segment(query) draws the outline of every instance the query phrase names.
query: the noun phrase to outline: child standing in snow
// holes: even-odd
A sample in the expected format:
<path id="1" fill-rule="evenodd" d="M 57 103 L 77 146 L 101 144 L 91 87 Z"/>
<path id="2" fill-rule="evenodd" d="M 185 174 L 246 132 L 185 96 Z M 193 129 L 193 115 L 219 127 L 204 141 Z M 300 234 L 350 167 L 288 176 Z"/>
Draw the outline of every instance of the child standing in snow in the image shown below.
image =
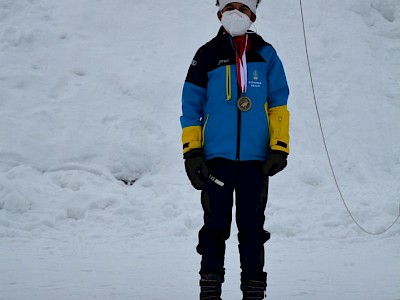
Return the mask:
<path id="1" fill-rule="evenodd" d="M 224 267 L 225 243 L 229 237 L 232 218 L 233 195 L 235 192 L 235 199 L 241 269 L 241 288 L 244 300 L 264 299 L 267 282 L 267 275 L 264 271 L 264 243 L 270 238 L 270 234 L 263 229 L 265 218 L 264 213 L 267 202 L 269 176 L 275 175 L 286 167 L 289 150 L 289 113 L 287 109 L 289 90 L 282 64 L 273 47 L 262 39 L 259 35 L 249 30 L 251 25 L 256 19 L 256 11 L 260 0 L 249 0 L 235 1 L 221 0 L 216 3 L 219 8 L 217 15 L 222 24 L 217 36 L 198 50 L 189 69 L 183 90 L 181 124 L 183 129 L 182 138 L 186 172 L 193 186 L 198 190 L 202 190 L 201 201 L 204 212 L 204 225 L 199 233 L 198 253 L 202 256 L 200 274 L 200 299 L 219 300 L 221 296 L 221 286 L 224 281 L 225 271 Z"/>

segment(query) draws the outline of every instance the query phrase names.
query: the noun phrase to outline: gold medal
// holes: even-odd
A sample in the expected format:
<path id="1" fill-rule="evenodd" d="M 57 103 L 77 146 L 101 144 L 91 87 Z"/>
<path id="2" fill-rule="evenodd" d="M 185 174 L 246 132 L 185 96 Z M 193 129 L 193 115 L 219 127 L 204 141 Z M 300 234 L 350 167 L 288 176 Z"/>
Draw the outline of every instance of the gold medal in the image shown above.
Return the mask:
<path id="1" fill-rule="evenodd" d="M 250 110 L 252 106 L 252 102 L 251 102 L 250 98 L 246 97 L 247 96 L 243 96 L 239 98 L 237 102 L 237 105 L 240 111 L 245 112 L 249 111 Z"/>

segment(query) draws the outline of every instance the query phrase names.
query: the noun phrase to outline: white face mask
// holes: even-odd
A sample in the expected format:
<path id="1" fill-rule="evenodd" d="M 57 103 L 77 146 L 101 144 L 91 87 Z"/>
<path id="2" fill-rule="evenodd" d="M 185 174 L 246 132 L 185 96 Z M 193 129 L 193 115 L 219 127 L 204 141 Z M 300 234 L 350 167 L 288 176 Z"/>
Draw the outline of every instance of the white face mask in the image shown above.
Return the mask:
<path id="1" fill-rule="evenodd" d="M 226 31 L 233 37 L 238 36 L 244 35 L 250 27 L 252 23 L 249 17 L 245 14 L 237 10 L 230 10 L 232 11 L 227 11 L 222 14 L 221 22 Z"/>

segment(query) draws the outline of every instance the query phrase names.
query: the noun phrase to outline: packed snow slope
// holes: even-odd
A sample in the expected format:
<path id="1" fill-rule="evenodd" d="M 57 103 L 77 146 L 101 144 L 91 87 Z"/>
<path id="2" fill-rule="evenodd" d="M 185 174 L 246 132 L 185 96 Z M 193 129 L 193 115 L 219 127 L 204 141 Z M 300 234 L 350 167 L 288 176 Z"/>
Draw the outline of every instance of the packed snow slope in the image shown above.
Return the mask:
<path id="1" fill-rule="evenodd" d="M 183 167 L 180 137 L 181 91 L 188 67 L 196 50 L 215 35 L 220 25 L 216 17 L 215 0 L 149 0 L 145 1 L 107 0 L 0 0 L 0 269 L 0 300 L 39 299 L 155 299 L 159 300 L 196 298 L 199 260 L 195 250 L 197 232 L 203 224 L 198 192 L 191 188 Z M 268 294 L 271 299 L 383 299 L 400 300 L 400 220 L 384 235 L 368 236 L 354 224 L 340 199 L 330 172 L 313 99 L 305 52 L 299 3 L 293 0 L 263 1 L 260 5 L 255 25 L 258 32 L 275 47 L 284 64 L 291 90 L 289 105 L 291 116 L 291 152 L 287 169 L 271 179 L 266 227 L 273 235 L 267 249 L 269 280 Z M 400 192 L 400 2 L 396 0 L 303 0 L 304 12 L 311 65 L 322 124 L 338 182 L 354 218 L 368 231 L 380 232 L 390 225 L 399 214 Z M 233 227 L 227 250 L 227 278 L 224 288 L 225 299 L 240 299 L 239 282 L 239 263 Z"/>

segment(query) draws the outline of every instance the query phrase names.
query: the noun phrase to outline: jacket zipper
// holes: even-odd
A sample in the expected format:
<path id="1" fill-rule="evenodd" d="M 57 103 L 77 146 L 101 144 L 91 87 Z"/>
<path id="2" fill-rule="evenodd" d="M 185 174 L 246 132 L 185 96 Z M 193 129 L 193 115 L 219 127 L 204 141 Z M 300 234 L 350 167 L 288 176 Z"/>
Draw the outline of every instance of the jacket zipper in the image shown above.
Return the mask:
<path id="1" fill-rule="evenodd" d="M 237 134 L 236 153 L 236 161 L 240 161 L 240 153 L 241 135 L 241 118 L 242 120 L 241 112 L 239 108 L 237 108 Z M 241 94 L 241 89 L 238 83 L 236 82 L 238 94 L 237 92 L 237 101 Z M 232 48 L 236 57 L 236 50 L 234 46 L 232 38 L 230 40 Z"/>

